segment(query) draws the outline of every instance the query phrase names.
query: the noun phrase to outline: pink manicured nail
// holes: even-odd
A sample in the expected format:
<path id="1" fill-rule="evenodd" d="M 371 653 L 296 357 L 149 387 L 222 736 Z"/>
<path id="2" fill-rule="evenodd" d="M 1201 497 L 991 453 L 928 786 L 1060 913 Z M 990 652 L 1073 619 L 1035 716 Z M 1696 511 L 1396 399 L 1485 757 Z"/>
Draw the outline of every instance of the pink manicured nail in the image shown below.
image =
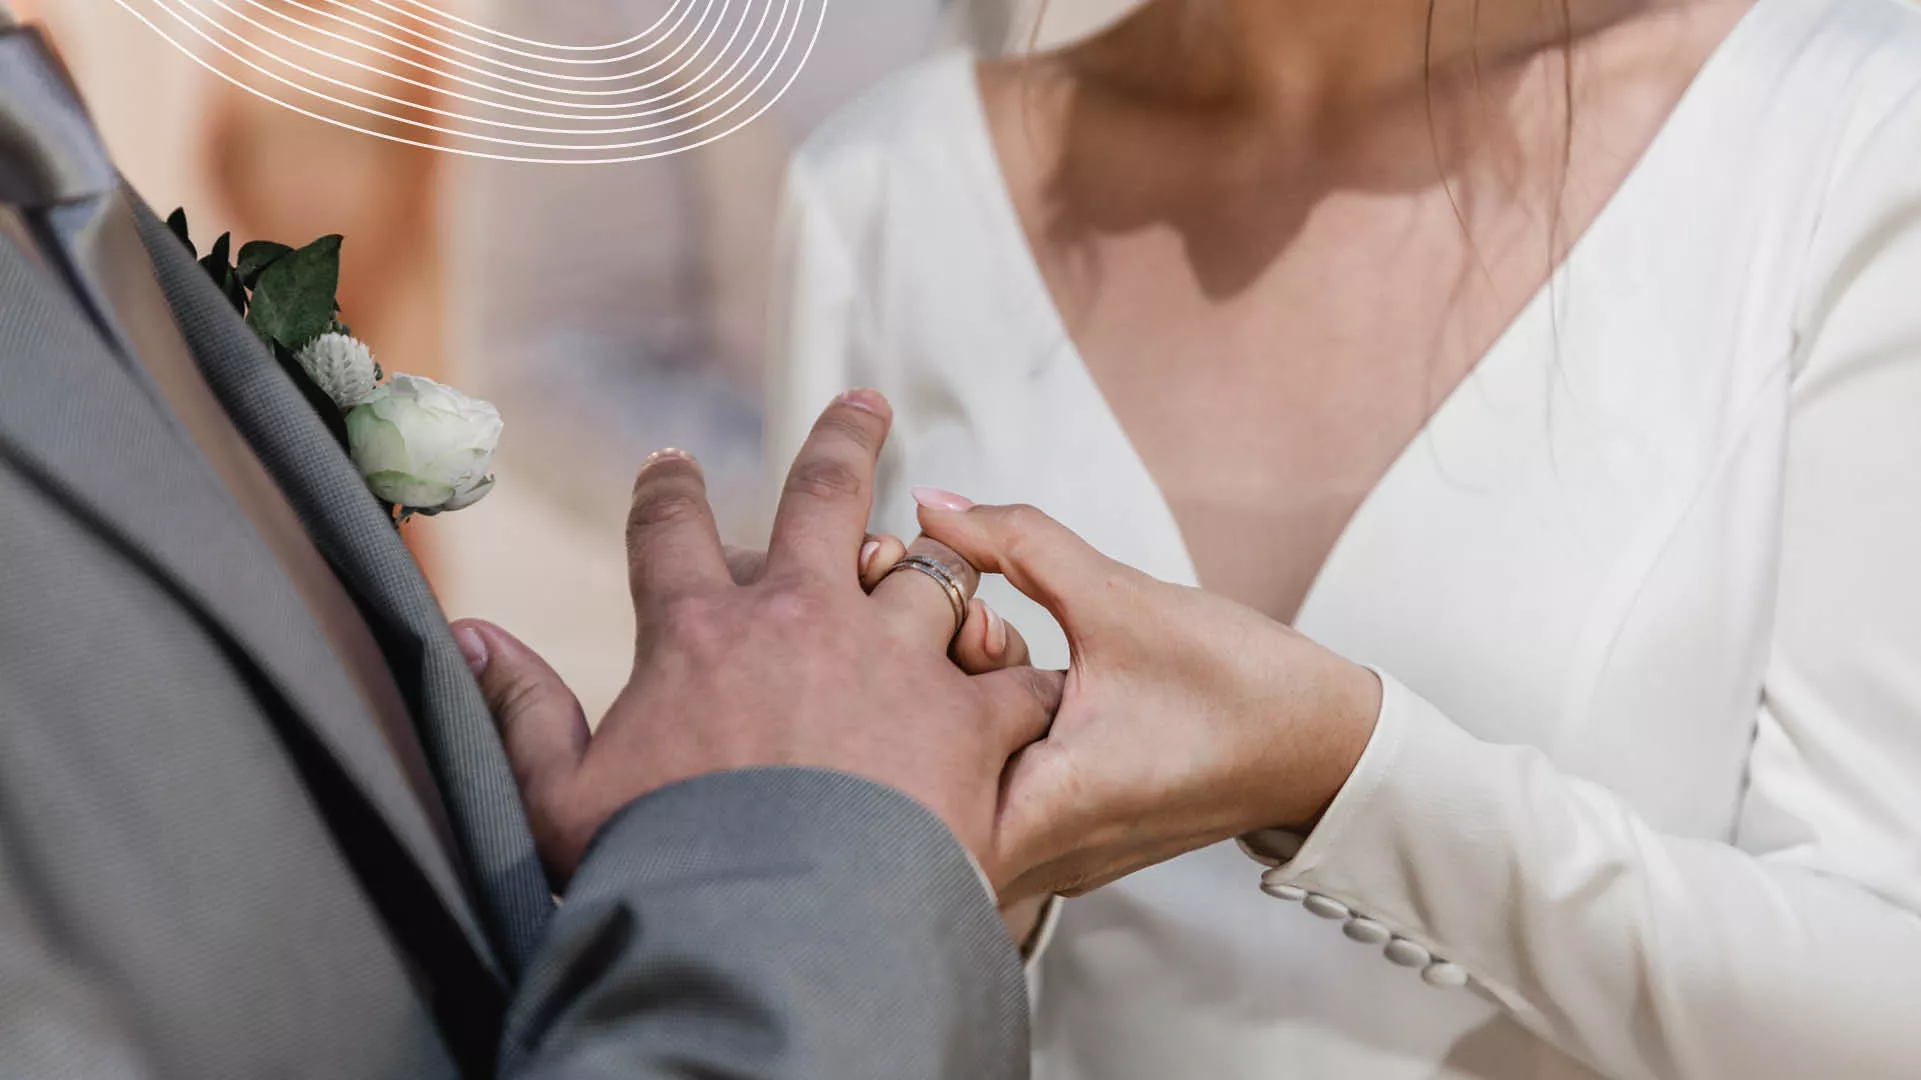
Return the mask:
<path id="1" fill-rule="evenodd" d="M 866 388 L 856 388 L 847 391 L 840 396 L 838 401 L 881 416 L 890 416 L 891 408 L 885 397 L 877 390 Z"/>
<path id="2" fill-rule="evenodd" d="M 454 629 L 453 635 L 474 675 L 478 676 L 486 669 L 489 658 L 488 648 L 483 636 L 470 627 L 463 626 Z"/>
<path id="3" fill-rule="evenodd" d="M 926 508 L 945 511 L 964 511 L 972 509 L 975 504 L 967 498 L 945 490 L 929 487 L 912 487 L 911 493 L 916 502 Z"/>
<path id="4" fill-rule="evenodd" d="M 867 573 L 875 555 L 881 547 L 879 540 L 868 540 L 861 548 L 859 554 L 859 571 L 863 576 Z"/>
<path id="5" fill-rule="evenodd" d="M 1008 632 L 1004 620 L 989 606 L 982 602 L 982 609 L 988 621 L 986 640 L 986 648 L 990 657 L 998 659 L 1005 653 L 1008 642 Z"/>

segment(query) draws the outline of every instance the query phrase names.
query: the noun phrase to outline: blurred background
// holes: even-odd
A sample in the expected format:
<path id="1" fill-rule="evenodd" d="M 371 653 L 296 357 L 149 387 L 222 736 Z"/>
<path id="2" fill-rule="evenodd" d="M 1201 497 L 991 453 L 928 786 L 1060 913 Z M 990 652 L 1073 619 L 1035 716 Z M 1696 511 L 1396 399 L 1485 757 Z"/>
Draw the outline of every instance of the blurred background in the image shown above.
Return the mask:
<path id="1" fill-rule="evenodd" d="M 621 527 L 634 470 L 650 451 L 671 444 L 702 458 L 726 540 L 759 546 L 771 502 L 760 454 L 759 382 L 775 204 L 786 154 L 837 106 L 894 70 L 939 50 L 964 46 L 986 54 L 1073 39 L 1122 15 L 1135 0 L 1050 0 L 1042 17 L 1040 0 L 829 0 L 813 59 L 774 109 L 728 139 L 669 159 L 585 168 L 523 165 L 458 157 L 348 132 L 267 103 L 221 80 L 169 46 L 114 0 L 10 0 L 22 20 L 43 22 L 72 71 L 126 174 L 161 213 L 184 206 L 202 248 L 221 232 L 298 244 L 324 233 L 343 233 L 342 314 L 388 368 L 436 378 L 497 402 L 508 422 L 493 495 L 469 511 L 410 523 L 408 535 L 450 615 L 489 617 L 539 649 L 578 691 L 590 716 L 598 717 L 628 676 L 634 629 L 626 589 Z M 441 0 L 435 8 L 510 33 L 584 45 L 623 39 L 655 24 L 672 0 Z"/>

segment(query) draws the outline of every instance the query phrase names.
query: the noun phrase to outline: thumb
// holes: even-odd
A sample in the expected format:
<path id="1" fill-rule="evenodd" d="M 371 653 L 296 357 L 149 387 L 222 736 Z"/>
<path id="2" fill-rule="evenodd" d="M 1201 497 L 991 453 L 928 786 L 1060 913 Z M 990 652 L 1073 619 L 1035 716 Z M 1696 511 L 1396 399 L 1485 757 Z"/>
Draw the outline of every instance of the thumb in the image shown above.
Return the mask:
<path id="1" fill-rule="evenodd" d="M 1068 838 L 1087 831 L 1076 797 L 1086 777 L 1079 776 L 1073 754 L 1057 743 L 1041 740 L 1016 753 L 1003 775 L 992 852 L 993 877 L 1003 904 L 1056 891 L 1056 878 L 1061 872 L 1060 863 L 1074 845 Z"/>
<path id="2" fill-rule="evenodd" d="M 912 493 L 920 505 L 919 518 L 924 533 L 950 547 L 983 573 L 1000 573 L 1018 590 L 1047 609 L 1074 640 L 1105 621 L 1144 576 L 1099 552 L 1071 530 L 1037 508 L 1025 505 L 979 506 L 952 494 L 918 487 Z"/>
<path id="3" fill-rule="evenodd" d="M 532 814 L 538 817 L 542 798 L 572 776 L 585 752 L 590 737 L 586 718 L 576 696 L 538 654 L 502 629 L 482 620 L 463 620 L 453 624 L 453 634 L 474 672 L 498 729 L 517 784 Z"/>

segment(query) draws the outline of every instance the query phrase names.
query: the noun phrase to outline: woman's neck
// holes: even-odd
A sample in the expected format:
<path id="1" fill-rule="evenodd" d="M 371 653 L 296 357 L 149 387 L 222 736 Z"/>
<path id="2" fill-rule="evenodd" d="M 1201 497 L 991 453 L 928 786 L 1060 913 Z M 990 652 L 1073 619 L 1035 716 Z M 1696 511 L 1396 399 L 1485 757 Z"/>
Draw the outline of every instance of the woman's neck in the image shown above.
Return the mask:
<path id="1" fill-rule="evenodd" d="M 1088 56 L 1100 74 L 1121 77 L 1143 94 L 1268 113 L 1332 115 L 1431 90 L 1436 83 L 1467 79 L 1563 45 L 1648 8 L 1687 0 L 1258 0 L 1256 0 L 1155 0 L 1112 32 Z"/>

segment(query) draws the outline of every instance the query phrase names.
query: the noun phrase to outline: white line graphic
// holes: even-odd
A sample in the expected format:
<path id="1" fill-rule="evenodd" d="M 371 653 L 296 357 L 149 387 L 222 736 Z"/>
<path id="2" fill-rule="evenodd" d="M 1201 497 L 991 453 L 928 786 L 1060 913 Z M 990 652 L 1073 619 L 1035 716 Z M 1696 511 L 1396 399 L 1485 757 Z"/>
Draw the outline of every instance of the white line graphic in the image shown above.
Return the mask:
<path id="1" fill-rule="evenodd" d="M 675 0 L 646 28 L 622 40 L 598 45 L 569 45 L 520 37 L 472 22 L 416 0 L 115 0 L 116 4 L 202 68 L 241 90 L 311 119 L 392 142 L 465 156 L 524 163 L 594 165 L 650 160 L 693 150 L 722 139 L 762 116 L 790 89 L 817 45 L 829 0 Z M 557 72 L 521 61 L 571 68 Z M 551 123 L 516 123 L 511 116 Z"/>

